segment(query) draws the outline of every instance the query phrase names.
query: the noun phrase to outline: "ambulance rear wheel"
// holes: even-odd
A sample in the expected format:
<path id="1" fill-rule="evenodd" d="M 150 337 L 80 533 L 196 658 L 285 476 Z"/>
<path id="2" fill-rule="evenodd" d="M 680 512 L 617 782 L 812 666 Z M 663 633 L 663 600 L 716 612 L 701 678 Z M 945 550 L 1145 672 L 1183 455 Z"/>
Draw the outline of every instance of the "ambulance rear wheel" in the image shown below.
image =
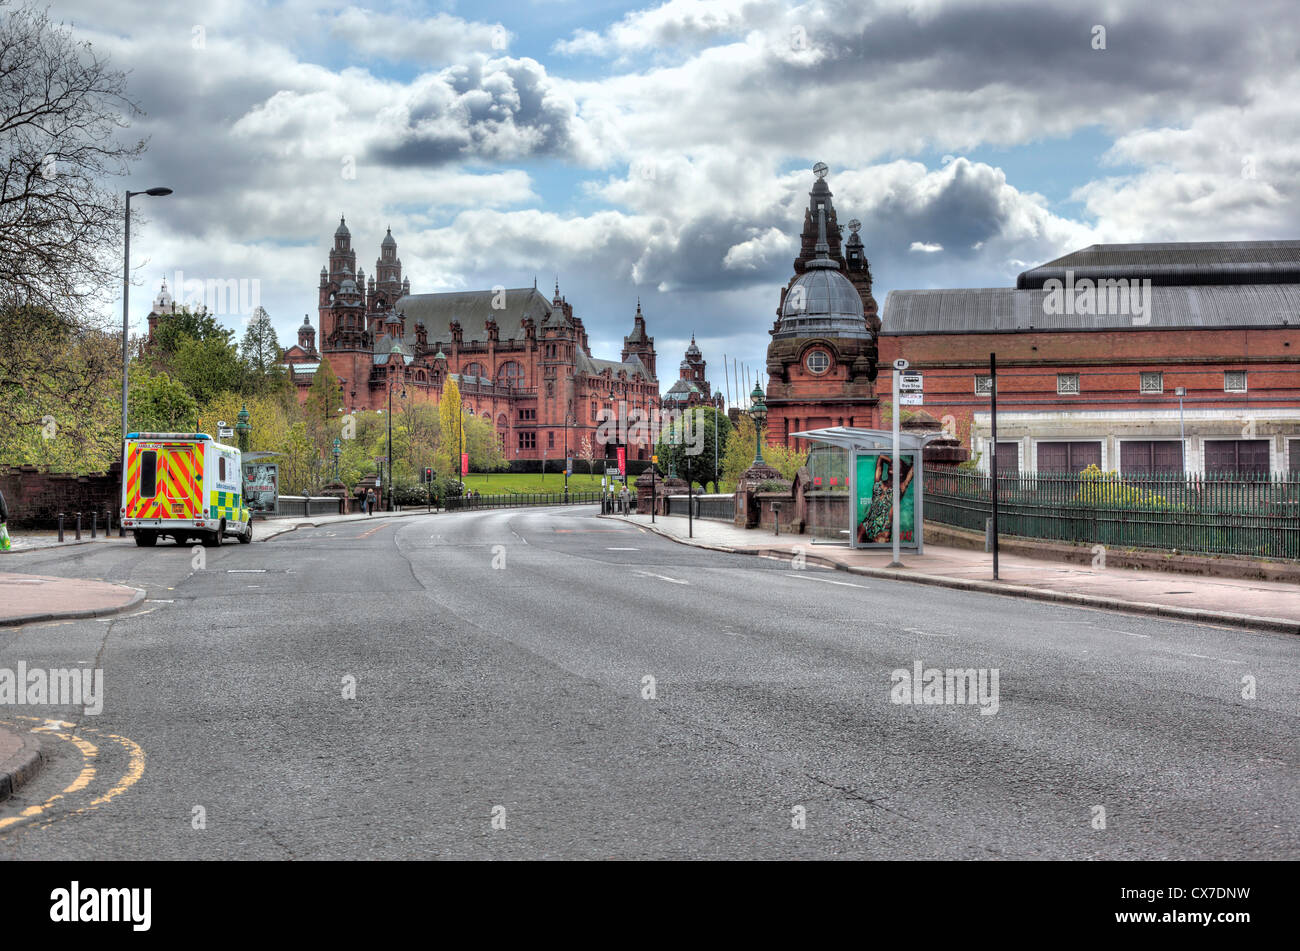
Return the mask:
<path id="1" fill-rule="evenodd" d="M 245 532 L 237 537 L 241 544 L 248 544 L 252 542 L 253 538 L 253 526 L 250 518 L 247 524 Z"/>
<path id="2" fill-rule="evenodd" d="M 138 530 L 133 531 L 136 546 L 141 547 L 150 547 L 154 546 L 157 540 L 157 536 L 153 531 Z"/>
<path id="3" fill-rule="evenodd" d="M 224 542 L 224 520 L 216 531 L 206 533 L 203 537 L 202 544 L 206 547 L 218 547 Z"/>

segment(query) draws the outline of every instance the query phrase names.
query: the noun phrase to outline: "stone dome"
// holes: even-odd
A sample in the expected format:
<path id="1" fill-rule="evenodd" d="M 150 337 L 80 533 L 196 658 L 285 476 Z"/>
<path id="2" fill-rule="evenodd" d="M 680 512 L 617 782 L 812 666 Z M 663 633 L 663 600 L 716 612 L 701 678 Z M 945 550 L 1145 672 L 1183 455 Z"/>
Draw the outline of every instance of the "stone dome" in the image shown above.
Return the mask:
<path id="1" fill-rule="evenodd" d="M 831 259 L 814 259 L 808 263 L 806 271 L 793 282 L 782 305 L 780 327 L 774 336 L 778 338 L 820 336 L 871 338 L 870 330 L 865 320 L 862 299 L 855 287 Z"/>

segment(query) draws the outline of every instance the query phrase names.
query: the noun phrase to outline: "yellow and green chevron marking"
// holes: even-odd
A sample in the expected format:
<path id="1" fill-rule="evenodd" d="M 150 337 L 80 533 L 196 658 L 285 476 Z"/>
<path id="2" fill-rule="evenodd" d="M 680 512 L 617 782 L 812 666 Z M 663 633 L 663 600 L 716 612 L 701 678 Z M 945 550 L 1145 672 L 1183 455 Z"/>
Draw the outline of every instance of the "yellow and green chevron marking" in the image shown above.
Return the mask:
<path id="1" fill-rule="evenodd" d="M 218 491 L 210 493 L 210 518 L 215 519 L 225 518 L 229 521 L 248 521 L 242 505 L 241 493 Z"/>

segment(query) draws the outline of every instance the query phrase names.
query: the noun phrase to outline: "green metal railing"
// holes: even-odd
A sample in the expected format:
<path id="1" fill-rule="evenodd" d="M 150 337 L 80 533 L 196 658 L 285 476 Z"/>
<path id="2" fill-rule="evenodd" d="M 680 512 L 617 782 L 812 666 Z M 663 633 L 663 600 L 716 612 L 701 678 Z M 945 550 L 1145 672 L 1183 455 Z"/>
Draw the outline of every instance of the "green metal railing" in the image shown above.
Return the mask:
<path id="1" fill-rule="evenodd" d="M 450 511 L 517 507 L 599 503 L 601 499 L 601 492 L 572 492 L 567 494 L 563 493 L 516 493 L 469 497 L 455 497 L 444 500 L 443 508 Z"/>
<path id="2" fill-rule="evenodd" d="M 1155 474 L 1119 477 L 1114 474 L 1024 473 L 998 476 L 1000 534 L 1129 548 L 1177 550 L 1181 552 L 1300 559 L 1300 474 L 1266 476 Z M 956 470 L 925 472 L 925 518 L 942 523 L 983 532 L 992 507 L 992 478 L 988 474 Z"/>

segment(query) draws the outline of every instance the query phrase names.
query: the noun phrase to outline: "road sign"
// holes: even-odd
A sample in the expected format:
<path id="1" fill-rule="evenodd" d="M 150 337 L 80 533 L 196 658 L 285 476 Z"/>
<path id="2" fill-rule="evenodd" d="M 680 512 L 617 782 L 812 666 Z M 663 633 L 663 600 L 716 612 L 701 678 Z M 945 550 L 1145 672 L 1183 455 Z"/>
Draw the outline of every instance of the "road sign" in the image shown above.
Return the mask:
<path id="1" fill-rule="evenodd" d="M 903 373 L 900 377 L 899 384 L 900 390 L 907 391 L 919 391 L 923 389 L 923 376 L 919 373 Z"/>
<path id="2" fill-rule="evenodd" d="M 923 405 L 923 394 L 918 391 L 913 393 L 900 393 L 899 402 L 900 406 L 918 406 Z"/>
<path id="3" fill-rule="evenodd" d="M 619 476 L 621 471 L 616 467 L 606 467 L 605 474 L 606 476 L 615 477 Z"/>
<path id="4" fill-rule="evenodd" d="M 388 456 L 377 456 L 374 460 L 376 464 L 380 464 L 388 461 Z"/>
<path id="5" fill-rule="evenodd" d="M 894 361 L 893 365 L 896 370 L 900 371 L 904 371 L 908 369 L 910 365 L 906 359 L 899 358 Z"/>

